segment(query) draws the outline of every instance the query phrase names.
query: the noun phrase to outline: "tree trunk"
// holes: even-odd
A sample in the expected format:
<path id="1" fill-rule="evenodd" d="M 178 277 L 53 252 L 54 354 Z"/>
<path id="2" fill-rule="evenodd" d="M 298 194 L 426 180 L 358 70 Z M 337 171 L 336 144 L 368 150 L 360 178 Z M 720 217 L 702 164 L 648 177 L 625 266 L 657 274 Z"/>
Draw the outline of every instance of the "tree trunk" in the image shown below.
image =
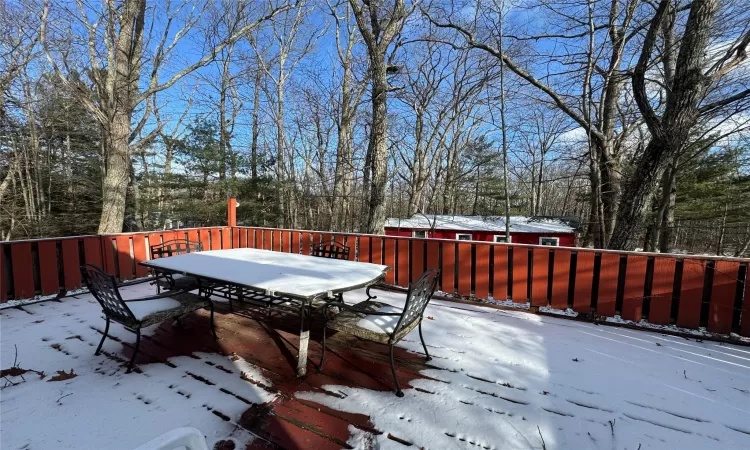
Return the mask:
<path id="1" fill-rule="evenodd" d="M 371 88 L 372 98 L 372 124 L 368 149 L 371 158 L 372 176 L 370 183 L 370 197 L 369 201 L 367 226 L 364 232 L 374 234 L 382 234 L 385 222 L 385 195 L 387 184 L 387 100 L 388 84 L 386 74 L 385 54 L 377 54 L 370 57 L 371 62 L 372 84 Z"/>
<path id="2" fill-rule="evenodd" d="M 663 253 L 669 253 L 673 244 L 674 226 L 674 211 L 676 200 L 676 187 L 677 163 L 673 162 L 664 172 L 661 183 L 661 203 L 659 211 L 660 215 L 659 230 L 659 251 Z"/>
<path id="3" fill-rule="evenodd" d="M 260 126 L 259 128 L 260 94 L 261 84 L 263 72 L 258 68 L 255 75 L 254 82 L 253 102 L 252 123 L 251 159 L 251 173 L 252 179 L 257 179 L 258 175 L 258 142 Z"/>

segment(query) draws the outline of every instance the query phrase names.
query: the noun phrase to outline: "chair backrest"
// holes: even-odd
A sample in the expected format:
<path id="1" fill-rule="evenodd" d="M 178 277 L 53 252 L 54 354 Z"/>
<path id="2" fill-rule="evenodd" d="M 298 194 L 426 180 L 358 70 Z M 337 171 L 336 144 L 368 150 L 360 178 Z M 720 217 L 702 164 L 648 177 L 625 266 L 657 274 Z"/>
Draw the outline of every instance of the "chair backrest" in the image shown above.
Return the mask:
<path id="1" fill-rule="evenodd" d="M 336 259 L 349 259 L 350 249 L 349 247 L 334 240 L 312 247 L 312 256 Z"/>
<path id="2" fill-rule="evenodd" d="M 199 242 L 191 241 L 187 239 L 171 239 L 160 244 L 150 245 L 151 254 L 151 258 L 155 259 L 172 256 L 188 253 L 202 251 L 203 249 L 202 244 Z"/>
<path id="3" fill-rule="evenodd" d="M 106 316 L 116 320 L 125 321 L 134 321 L 136 320 L 133 314 L 121 297 L 116 281 L 115 277 L 106 273 L 100 268 L 91 264 L 87 264 L 80 267 L 82 277 L 87 286 L 92 294 L 101 305 Z"/>
<path id="4" fill-rule="evenodd" d="M 417 320 L 421 319 L 424 312 L 436 288 L 439 273 L 439 269 L 429 269 L 421 275 L 420 278 L 410 285 L 406 301 L 403 312 L 394 330 L 393 335 L 396 335 L 400 331 L 409 326 Z"/>

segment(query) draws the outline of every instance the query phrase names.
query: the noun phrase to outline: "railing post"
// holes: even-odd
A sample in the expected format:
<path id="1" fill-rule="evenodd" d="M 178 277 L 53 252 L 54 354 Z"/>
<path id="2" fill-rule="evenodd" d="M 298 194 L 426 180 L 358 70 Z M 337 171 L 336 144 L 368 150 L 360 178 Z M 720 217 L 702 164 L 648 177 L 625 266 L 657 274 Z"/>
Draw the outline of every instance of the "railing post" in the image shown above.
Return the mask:
<path id="1" fill-rule="evenodd" d="M 236 227 L 236 213 L 237 201 L 235 197 L 231 197 L 227 199 L 228 204 L 227 219 L 227 226 L 232 227 Z"/>

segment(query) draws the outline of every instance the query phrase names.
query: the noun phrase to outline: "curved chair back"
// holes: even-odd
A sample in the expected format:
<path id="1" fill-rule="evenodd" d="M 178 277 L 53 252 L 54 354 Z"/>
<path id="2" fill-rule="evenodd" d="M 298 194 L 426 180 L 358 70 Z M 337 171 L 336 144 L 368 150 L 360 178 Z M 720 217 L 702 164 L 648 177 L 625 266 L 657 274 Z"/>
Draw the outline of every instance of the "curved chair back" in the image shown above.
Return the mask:
<path id="1" fill-rule="evenodd" d="M 117 285 L 115 277 L 105 272 L 100 268 L 91 264 L 87 264 L 80 267 L 82 277 L 92 294 L 101 305 L 106 316 L 118 321 L 122 321 L 131 322 L 136 320 L 133 314 L 121 297 Z"/>
<path id="2" fill-rule="evenodd" d="M 172 239 L 159 244 L 157 244 L 150 246 L 151 254 L 151 258 L 155 259 L 177 255 L 194 252 L 198 252 L 203 250 L 202 244 L 199 242 L 191 241 L 187 239 Z"/>
<path id="3" fill-rule="evenodd" d="M 419 279 L 410 285 L 403 313 L 393 332 L 393 336 L 397 335 L 400 331 L 409 326 L 417 320 L 421 320 L 424 312 L 436 288 L 439 273 L 439 269 L 429 269 L 421 275 Z"/>
<path id="4" fill-rule="evenodd" d="M 312 247 L 312 256 L 336 259 L 349 259 L 350 249 L 349 247 L 334 240 Z"/>

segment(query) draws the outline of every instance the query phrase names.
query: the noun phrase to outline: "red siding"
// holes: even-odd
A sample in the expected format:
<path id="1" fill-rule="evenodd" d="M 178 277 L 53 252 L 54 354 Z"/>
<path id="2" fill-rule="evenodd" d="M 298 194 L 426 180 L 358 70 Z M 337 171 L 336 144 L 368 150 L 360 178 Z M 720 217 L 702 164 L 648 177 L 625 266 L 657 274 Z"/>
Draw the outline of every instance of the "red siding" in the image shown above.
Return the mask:
<path id="1" fill-rule="evenodd" d="M 559 246 L 576 247 L 576 238 L 575 233 L 511 233 L 511 237 L 512 243 L 538 245 L 540 237 L 555 237 L 559 238 Z M 493 242 L 495 236 L 503 233 L 491 231 L 451 230 L 437 230 L 427 235 L 431 238 L 448 239 L 456 239 L 456 234 L 471 234 L 474 241 L 484 241 Z M 414 229 L 385 227 L 385 234 L 391 236 L 411 237 Z"/>

